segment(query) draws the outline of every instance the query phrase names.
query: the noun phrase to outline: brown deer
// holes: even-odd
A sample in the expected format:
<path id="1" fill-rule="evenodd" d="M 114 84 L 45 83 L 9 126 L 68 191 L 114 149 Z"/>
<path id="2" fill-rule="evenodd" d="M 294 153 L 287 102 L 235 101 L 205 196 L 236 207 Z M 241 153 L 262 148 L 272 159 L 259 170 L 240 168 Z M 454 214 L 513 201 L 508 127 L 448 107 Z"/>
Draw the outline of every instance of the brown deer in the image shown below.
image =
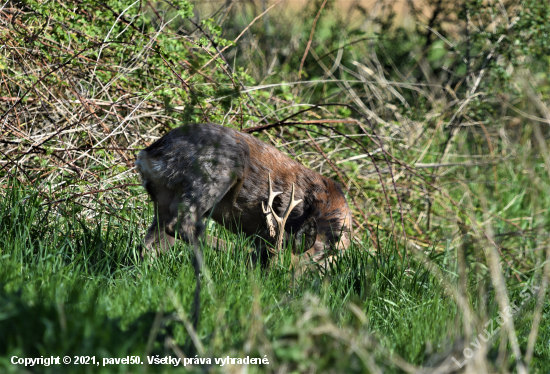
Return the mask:
<path id="1" fill-rule="evenodd" d="M 145 187 L 154 203 L 155 216 L 144 239 L 145 250 L 143 254 L 162 252 L 174 244 L 176 235 L 187 242 L 199 237 L 204 230 L 203 219 L 209 217 L 232 232 L 241 231 L 250 236 L 255 236 L 256 254 L 264 266 L 269 258 L 280 251 L 287 240 L 291 240 L 293 263 L 318 262 L 348 248 L 351 236 L 351 214 L 344 195 L 337 183 L 305 167 L 269 145 L 248 134 L 215 124 L 187 124 L 171 131 L 139 153 L 136 166 Z M 206 242 L 222 249 L 229 248 L 228 244 L 209 235 Z"/>

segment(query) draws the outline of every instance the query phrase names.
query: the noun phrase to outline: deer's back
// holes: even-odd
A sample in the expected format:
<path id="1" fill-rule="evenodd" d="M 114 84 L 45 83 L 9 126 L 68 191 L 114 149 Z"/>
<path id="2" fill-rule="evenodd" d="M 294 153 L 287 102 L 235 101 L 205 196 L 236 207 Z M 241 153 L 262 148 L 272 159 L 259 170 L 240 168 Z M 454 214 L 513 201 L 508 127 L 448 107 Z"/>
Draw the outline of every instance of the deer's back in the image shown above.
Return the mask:
<path id="1" fill-rule="evenodd" d="M 188 124 L 171 131 L 139 153 L 136 165 L 142 176 L 146 180 L 156 184 L 162 184 L 170 188 L 179 188 L 192 187 L 193 184 L 208 183 L 212 180 L 211 175 L 219 170 L 233 170 L 246 169 L 249 158 L 249 151 L 248 146 L 235 136 L 235 131 L 218 125 L 210 124 Z"/>

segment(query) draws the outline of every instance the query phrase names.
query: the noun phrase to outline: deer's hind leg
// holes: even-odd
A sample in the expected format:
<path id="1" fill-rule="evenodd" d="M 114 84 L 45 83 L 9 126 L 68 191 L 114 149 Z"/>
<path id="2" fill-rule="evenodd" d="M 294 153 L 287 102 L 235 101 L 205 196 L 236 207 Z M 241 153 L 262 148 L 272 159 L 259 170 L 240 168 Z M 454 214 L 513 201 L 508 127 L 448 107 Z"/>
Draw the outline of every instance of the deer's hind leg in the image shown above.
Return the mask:
<path id="1" fill-rule="evenodd" d="M 142 252 L 142 256 L 146 255 L 148 250 L 155 254 L 167 251 L 175 242 L 175 238 L 173 234 L 166 230 L 166 228 L 171 222 L 173 218 L 170 208 L 171 203 L 175 196 L 174 192 L 166 188 L 158 187 L 155 188 L 151 183 L 147 183 L 145 187 L 148 191 L 153 201 L 154 209 L 154 218 L 145 236 L 144 241 L 145 250 Z"/>
<path id="2" fill-rule="evenodd" d="M 190 243 L 201 235 L 204 230 L 203 219 L 221 202 L 220 209 L 226 210 L 231 208 L 225 206 L 230 199 L 232 204 L 242 185 L 240 176 L 230 170 L 218 170 L 207 178 L 198 178 L 182 183 L 181 187 L 177 189 L 160 188 L 162 191 L 154 191 L 151 195 L 155 203 L 155 218 L 145 238 L 145 245 L 147 249 L 156 253 L 165 251 L 173 245 L 176 237 Z M 216 242 L 222 250 L 227 246 L 223 241 L 218 241 L 216 237 L 208 236 L 207 243 Z"/>

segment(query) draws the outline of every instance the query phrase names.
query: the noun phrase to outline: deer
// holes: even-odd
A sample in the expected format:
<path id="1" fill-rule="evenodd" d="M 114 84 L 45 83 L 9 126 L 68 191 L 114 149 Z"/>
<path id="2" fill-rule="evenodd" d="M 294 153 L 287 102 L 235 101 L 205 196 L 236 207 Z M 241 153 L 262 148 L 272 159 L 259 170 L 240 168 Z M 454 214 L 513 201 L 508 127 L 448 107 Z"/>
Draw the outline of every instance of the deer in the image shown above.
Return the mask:
<path id="1" fill-rule="evenodd" d="M 292 265 L 328 263 L 336 259 L 338 254 L 349 247 L 352 233 L 350 209 L 340 185 L 297 162 L 274 147 L 249 134 L 227 127 L 211 123 L 187 124 L 170 131 L 150 145 L 139 152 L 135 165 L 145 189 L 153 202 L 154 210 L 153 220 L 143 240 L 142 256 L 155 256 L 166 251 L 175 244 L 176 237 L 189 243 L 199 239 L 205 230 L 204 219 L 210 218 L 233 233 L 242 232 L 253 239 L 255 260 L 266 266 L 290 244 Z M 206 235 L 204 240 L 214 249 L 228 250 L 231 245 L 212 235 Z"/>

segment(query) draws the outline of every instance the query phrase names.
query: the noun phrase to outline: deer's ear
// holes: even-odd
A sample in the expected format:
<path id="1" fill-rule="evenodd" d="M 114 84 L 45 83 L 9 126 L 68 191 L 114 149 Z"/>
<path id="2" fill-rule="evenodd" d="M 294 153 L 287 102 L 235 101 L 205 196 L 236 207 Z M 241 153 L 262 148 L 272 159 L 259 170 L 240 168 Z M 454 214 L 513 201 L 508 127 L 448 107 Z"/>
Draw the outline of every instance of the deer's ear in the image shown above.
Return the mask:
<path id="1" fill-rule="evenodd" d="M 314 217 L 310 217 L 310 218 L 306 220 L 299 230 L 297 232 L 295 236 L 294 245 L 294 252 L 297 254 L 302 251 L 306 251 L 313 247 L 316 241 L 318 232 L 317 227 L 316 221 Z"/>

